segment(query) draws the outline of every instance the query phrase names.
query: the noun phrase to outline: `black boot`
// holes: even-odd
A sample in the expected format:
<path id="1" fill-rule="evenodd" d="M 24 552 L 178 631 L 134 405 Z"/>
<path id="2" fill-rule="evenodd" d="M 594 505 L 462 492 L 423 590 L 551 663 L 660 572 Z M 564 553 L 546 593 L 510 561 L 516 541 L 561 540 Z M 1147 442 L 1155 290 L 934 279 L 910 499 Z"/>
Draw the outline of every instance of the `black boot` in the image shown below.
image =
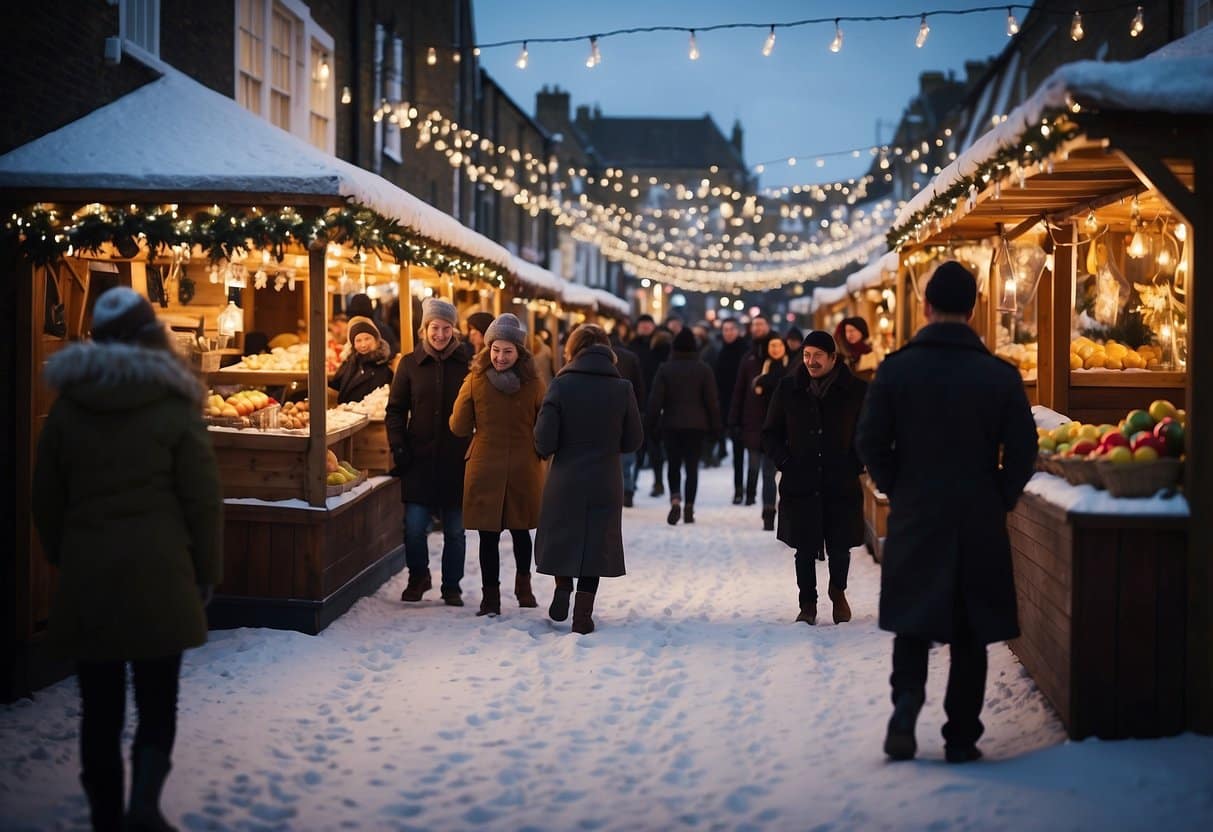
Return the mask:
<path id="1" fill-rule="evenodd" d="M 658 479 L 654 484 L 650 494 L 651 497 L 658 497 L 663 496 L 665 492 L 662 484 Z"/>
<path id="2" fill-rule="evenodd" d="M 80 777 L 89 805 L 92 828 L 98 832 L 121 832 L 124 826 L 123 809 L 124 773 L 120 766 L 116 772 L 104 772 L 99 775 L 90 776 L 82 773 Z"/>
<path id="3" fill-rule="evenodd" d="M 634 492 L 630 491 L 625 491 L 623 503 L 624 507 L 634 507 Z"/>
<path id="4" fill-rule="evenodd" d="M 494 615 L 500 615 L 501 602 L 500 589 L 500 585 L 498 584 L 490 587 L 486 585 L 483 589 L 483 595 L 479 610 L 476 614 L 477 616 Z"/>
<path id="5" fill-rule="evenodd" d="M 158 749 L 148 746 L 134 749 L 132 763 L 132 783 L 126 830 L 130 832 L 175 832 L 175 828 L 161 814 L 159 803 L 164 783 L 171 768 L 169 757 Z"/>
<path id="6" fill-rule="evenodd" d="M 442 589 L 441 596 L 444 603 L 449 606 L 460 607 L 464 606 L 461 591 L 457 589 Z"/>
<path id="7" fill-rule="evenodd" d="M 588 634 L 594 632 L 595 626 L 592 615 L 595 598 L 595 593 L 579 591 L 575 593 L 572 627 L 572 632 L 580 634 Z"/>
<path id="8" fill-rule="evenodd" d="M 732 503 L 734 505 L 741 505 L 745 496 L 742 488 L 736 488 L 733 496 Z"/>
<path id="9" fill-rule="evenodd" d="M 549 607 L 549 617 L 555 621 L 562 622 L 568 618 L 569 612 L 570 597 L 573 591 L 571 584 L 565 587 L 557 583 L 554 593 L 552 601 Z"/>
<path id="10" fill-rule="evenodd" d="M 681 517 L 681 503 L 675 502 L 671 504 L 667 519 L 668 524 L 672 525 L 676 525 Z"/>
<path id="11" fill-rule="evenodd" d="M 956 764 L 971 762 L 981 759 L 983 755 L 979 748 L 975 745 L 959 746 L 945 745 L 945 756 L 946 762 Z"/>
<path id="12" fill-rule="evenodd" d="M 921 691 L 903 691 L 897 695 L 893 712 L 888 725 L 884 748 L 884 752 L 892 761 L 902 761 L 911 759 L 915 756 L 917 748 L 915 734 L 916 721 L 925 700 L 925 693 Z"/>
<path id="13" fill-rule="evenodd" d="M 762 510 L 763 528 L 766 531 L 771 531 L 775 529 L 776 509 L 767 507 Z"/>
<path id="14" fill-rule="evenodd" d="M 683 510 L 683 522 L 687 524 L 694 524 L 694 508 L 692 504 L 687 504 Z"/>
<path id="15" fill-rule="evenodd" d="M 796 623 L 805 623 L 809 625 L 815 625 L 816 621 L 816 602 L 808 604 L 802 604 L 799 615 L 795 620 Z"/>
<path id="16" fill-rule="evenodd" d="M 537 601 L 532 589 L 531 580 L 531 576 L 529 572 L 523 573 L 516 573 L 515 584 L 515 594 L 520 607 L 525 608 L 534 608 L 538 606 Z"/>
<path id="17" fill-rule="evenodd" d="M 410 572 L 408 582 L 401 596 L 401 600 L 407 602 L 416 602 L 421 601 L 424 593 L 432 588 L 432 582 L 430 572 L 428 570 L 414 574 L 411 570 Z"/>

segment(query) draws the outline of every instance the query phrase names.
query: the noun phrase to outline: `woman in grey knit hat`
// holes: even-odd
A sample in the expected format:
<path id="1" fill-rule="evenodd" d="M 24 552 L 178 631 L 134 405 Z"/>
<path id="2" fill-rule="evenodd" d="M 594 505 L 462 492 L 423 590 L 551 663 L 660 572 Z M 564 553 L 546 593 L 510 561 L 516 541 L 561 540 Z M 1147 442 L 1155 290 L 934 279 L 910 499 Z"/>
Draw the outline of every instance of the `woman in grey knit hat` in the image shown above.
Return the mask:
<path id="1" fill-rule="evenodd" d="M 544 466 L 533 446 L 533 427 L 547 387 L 536 372 L 532 356 L 525 346 L 527 333 L 516 316 L 507 313 L 495 318 L 485 331 L 485 347 L 476 355 L 449 417 L 453 435 L 472 438 L 464 478 L 463 513 L 465 528 L 479 531 L 483 599 L 477 615 L 499 615 L 501 610 L 499 541 L 502 530 L 509 529 L 512 538 L 516 568 L 515 595 L 520 607 L 537 607 L 531 584 L 532 541 L 529 530 L 537 527 L 545 474 Z"/>

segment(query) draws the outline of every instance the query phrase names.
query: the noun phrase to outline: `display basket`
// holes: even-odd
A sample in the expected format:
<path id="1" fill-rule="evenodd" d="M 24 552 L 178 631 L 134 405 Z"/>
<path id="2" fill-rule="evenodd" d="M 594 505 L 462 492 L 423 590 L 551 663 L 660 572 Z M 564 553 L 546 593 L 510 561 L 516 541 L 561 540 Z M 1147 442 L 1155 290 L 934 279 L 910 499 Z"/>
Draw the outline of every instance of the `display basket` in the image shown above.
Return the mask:
<path id="1" fill-rule="evenodd" d="M 1180 480 L 1182 471 L 1182 463 L 1179 459 L 1163 458 L 1148 462 L 1116 463 L 1104 460 L 1096 462 L 1106 488 L 1111 495 L 1117 497 L 1150 497 L 1162 491 L 1168 496 L 1173 493 Z"/>
<path id="2" fill-rule="evenodd" d="M 1059 466 L 1060 474 L 1072 485 L 1091 485 L 1097 488 L 1105 488 L 1098 462 L 1079 457 L 1063 457 L 1055 460 L 1055 464 Z"/>
<path id="3" fill-rule="evenodd" d="M 1051 461 L 1052 459 L 1052 454 L 1038 453 L 1035 459 L 1035 470 L 1039 472 L 1049 473 L 1053 473 Z"/>

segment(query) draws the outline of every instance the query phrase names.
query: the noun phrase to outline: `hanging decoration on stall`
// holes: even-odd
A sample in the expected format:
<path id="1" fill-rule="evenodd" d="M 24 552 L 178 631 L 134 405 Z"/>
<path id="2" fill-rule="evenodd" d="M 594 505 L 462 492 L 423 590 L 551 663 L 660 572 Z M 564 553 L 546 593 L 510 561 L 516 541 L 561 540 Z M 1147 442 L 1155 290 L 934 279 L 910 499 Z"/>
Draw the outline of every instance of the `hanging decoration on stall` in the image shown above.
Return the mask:
<path id="1" fill-rule="evenodd" d="M 267 251 L 274 261 L 282 263 L 288 246 L 297 245 L 306 248 L 319 239 L 352 247 L 356 253 L 373 252 L 389 255 L 398 263 L 419 265 L 504 289 L 509 272 L 505 265 L 470 256 L 424 237 L 365 206 L 352 203 L 309 220 L 290 207 L 272 209 L 213 206 L 190 217 L 183 217 L 176 204 L 116 207 L 92 203 L 69 215 L 40 203 L 10 214 L 5 220 L 1 242 L 16 249 L 17 253 L 36 265 L 45 265 L 76 251 L 97 253 L 110 244 L 127 260 L 145 253 L 150 259 L 174 251 L 174 246 L 201 247 L 211 264 L 211 282 L 220 281 L 215 266 L 224 260 L 231 266 L 242 262 L 252 248 Z M 232 278 L 240 280 L 233 267 Z"/>

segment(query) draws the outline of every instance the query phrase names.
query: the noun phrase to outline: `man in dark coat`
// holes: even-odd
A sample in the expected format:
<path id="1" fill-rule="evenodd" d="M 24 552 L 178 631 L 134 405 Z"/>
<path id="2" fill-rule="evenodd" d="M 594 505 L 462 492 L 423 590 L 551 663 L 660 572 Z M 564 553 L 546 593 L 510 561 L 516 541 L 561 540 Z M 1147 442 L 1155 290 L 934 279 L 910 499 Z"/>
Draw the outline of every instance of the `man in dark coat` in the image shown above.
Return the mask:
<path id="1" fill-rule="evenodd" d="M 760 316 L 753 319 L 750 326 L 750 349 L 741 362 L 731 398 L 729 424 L 733 438 L 740 440 L 742 445 L 751 455 L 758 454 L 761 460 L 762 429 L 766 413 L 766 400 L 754 390 L 754 381 L 762 372 L 763 365 L 768 356 L 767 352 L 771 334 L 769 322 Z M 758 472 L 761 466 L 752 464 L 746 467 L 750 473 L 746 482 L 745 505 L 753 505 L 757 499 Z M 775 493 L 767 493 L 771 479 L 764 479 L 764 489 L 763 498 L 764 508 L 775 506 Z"/>
<path id="2" fill-rule="evenodd" d="M 895 633 L 891 682 L 894 710 L 883 749 L 892 760 L 911 759 L 917 750 L 913 727 L 924 700 L 929 647 L 932 641 L 950 644 L 951 664 L 945 701 L 945 754 L 948 762 L 968 762 L 982 756 L 975 745 L 984 730 L 980 718 L 987 666 L 986 645 L 1018 636 L 1016 596 L 1006 520 L 1032 473 L 1036 449 L 1035 423 L 1018 372 L 992 355 L 968 324 L 976 298 L 976 280 L 960 264 L 950 260 L 938 267 L 926 288 L 924 310 L 929 323 L 901 350 L 887 356 L 871 386 L 859 426 L 856 449 L 878 488 L 889 496 L 891 510 L 882 566 L 879 626 Z"/>
<path id="3" fill-rule="evenodd" d="M 727 418 L 730 413 L 734 389 L 741 364 L 748 348 L 742 336 L 739 325 L 733 319 L 726 319 L 721 326 L 721 335 L 722 343 L 718 352 L 715 367 L 715 375 L 720 404 L 720 413 Z M 741 504 L 743 499 L 744 477 L 744 449 L 739 436 L 734 436 L 732 443 L 734 486 L 733 505 Z M 725 438 L 721 437 L 719 457 L 723 458 L 726 454 Z"/>
<path id="4" fill-rule="evenodd" d="M 391 388 L 385 416 L 385 424 L 397 474 L 401 477 L 402 499 L 405 504 L 405 546 L 409 578 L 401 600 L 418 602 L 431 586 L 426 536 L 431 514 L 439 514 L 444 534 L 441 593 L 445 604 L 462 607 L 460 584 L 464 571 L 465 539 L 462 517 L 462 504 L 465 455 L 471 440 L 454 436 L 448 424 L 458 394 L 469 368 L 470 354 L 458 338 L 456 307 L 444 300 L 428 297 L 423 305 L 421 326 L 416 349 L 400 361 Z"/>
<path id="5" fill-rule="evenodd" d="M 617 358 L 616 368 L 620 376 L 631 383 L 638 409 L 642 410 L 647 397 L 647 390 L 640 362 L 635 354 L 622 346 L 615 345 L 611 346 Z M 624 477 L 624 507 L 633 507 L 637 470 L 637 452 L 633 451 L 621 453 Z"/>
<path id="6" fill-rule="evenodd" d="M 851 620 L 851 610 L 845 595 L 852 546 L 863 543 L 863 502 L 859 476 L 863 468 L 854 446 L 855 432 L 868 384 L 854 376 L 837 356 L 833 339 L 827 332 L 813 331 L 805 336 L 801 362 L 777 384 L 764 425 L 764 449 L 781 472 L 777 538 L 794 549 L 800 608 L 796 621 L 815 625 L 817 597 L 816 568 L 817 553 L 824 548 L 829 560 L 829 596 L 833 605 L 832 613 L 835 624 Z"/>

